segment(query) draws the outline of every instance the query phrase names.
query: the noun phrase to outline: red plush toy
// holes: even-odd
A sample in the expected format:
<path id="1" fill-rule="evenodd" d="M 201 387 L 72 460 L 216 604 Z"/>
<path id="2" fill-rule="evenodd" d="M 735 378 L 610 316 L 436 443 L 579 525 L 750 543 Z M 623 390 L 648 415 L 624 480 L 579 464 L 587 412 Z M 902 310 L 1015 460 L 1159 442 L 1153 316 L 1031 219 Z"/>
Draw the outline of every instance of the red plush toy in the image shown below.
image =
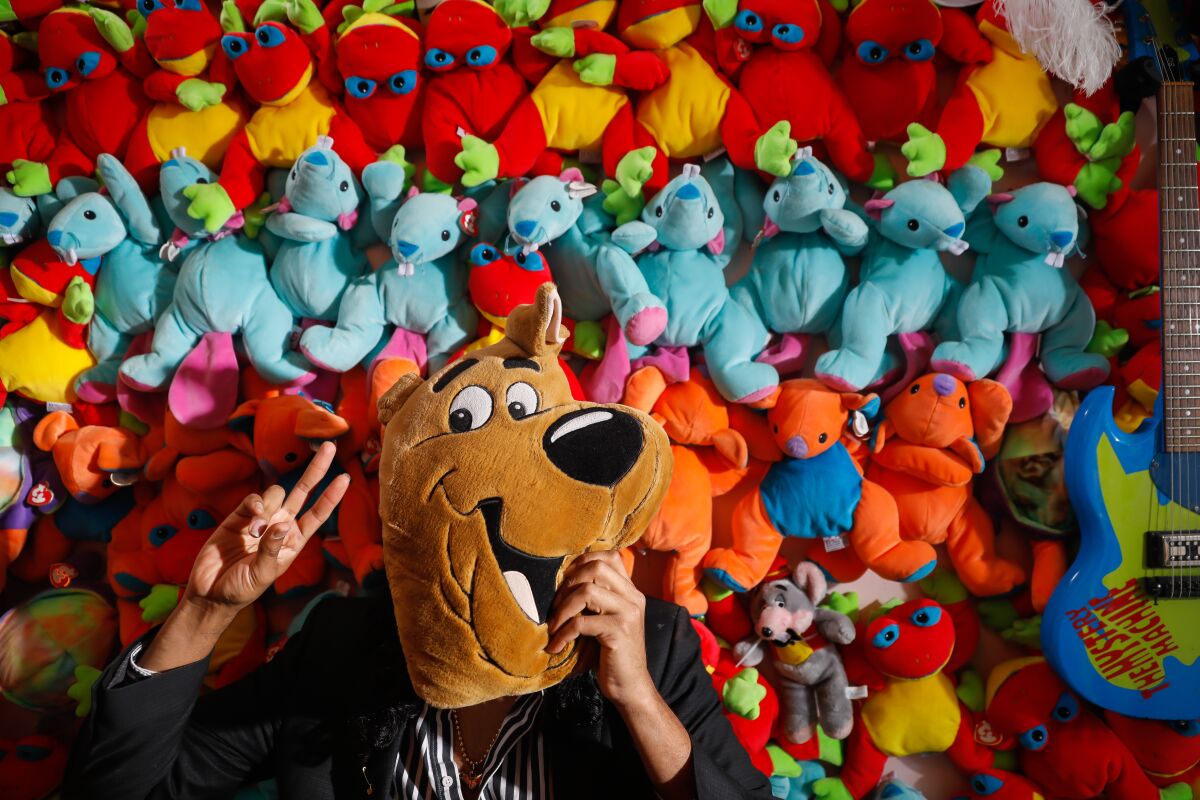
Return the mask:
<path id="1" fill-rule="evenodd" d="M 902 141 L 911 122 L 935 125 L 937 108 L 937 79 L 936 56 L 940 53 L 961 64 L 988 63 L 992 57 L 992 49 L 967 14 L 955 8 L 940 8 L 931 0 L 864 0 L 852 10 L 845 24 L 846 50 L 836 76 L 838 85 L 854 110 L 867 139 L 871 141 Z"/>
<path id="2" fill-rule="evenodd" d="M 16 195 L 31 196 L 49 193 L 63 176 L 93 174 L 96 158 L 103 152 L 123 159 L 135 129 L 149 111 L 151 102 L 142 88 L 142 79 L 154 66 L 142 47 L 136 46 L 129 28 L 114 14 L 99 9 L 61 8 L 45 16 L 38 28 L 38 55 L 44 82 L 53 96 L 63 96 L 61 131 L 54 149 L 45 162 L 15 158 L 8 179 Z M 7 143 L 0 138 L 0 152 L 8 152 Z M 113 40 L 122 46 L 120 51 L 110 44 Z"/>
<path id="3" fill-rule="evenodd" d="M 1037 786 L 1023 776 L 997 769 L 986 769 L 978 771 L 971 776 L 969 793 L 963 798 L 956 798 L 956 800 L 1043 800 L 1043 795 Z"/>
<path id="4" fill-rule="evenodd" d="M 426 90 L 423 132 L 427 166 L 434 178 L 445 184 L 456 184 L 468 171 L 473 184 L 487 179 L 473 180 L 476 173 L 508 178 L 525 174 L 542 150 L 541 120 L 535 105 L 524 102 L 528 93 L 524 79 L 506 57 L 512 41 L 512 32 L 491 6 L 478 0 L 447 0 L 436 7 L 425 29 L 425 66 L 432 74 Z"/>
<path id="5" fill-rule="evenodd" d="M 1023 773 L 1045 789 L 1050 796 L 1063 799 L 1105 797 L 1111 800 L 1158 800 L 1159 791 L 1142 770 L 1126 743 L 1081 701 L 1041 658 L 1024 658 L 1004 662 L 994 667 L 988 679 L 986 717 L 994 733 L 1003 736 L 1000 747 L 1020 747 L 1019 762 Z M 1190 790 L 1184 784 L 1178 791 L 1180 797 L 1190 797 Z"/>
<path id="6" fill-rule="evenodd" d="M 1145 773 L 1156 786 L 1166 787 L 1181 781 L 1195 787 L 1200 778 L 1200 720 L 1178 720 L 1174 721 L 1142 719 L 1125 716 L 1105 710 L 1104 717 L 1110 729 L 1126 744 Z"/>
<path id="7" fill-rule="evenodd" d="M 41 800 L 49 796 L 59 784 L 65 771 L 70 749 L 59 741 L 47 735 L 34 734 L 11 740 L 0 740 L 0 795 L 9 800 Z"/>
<path id="8" fill-rule="evenodd" d="M 29 66 L 35 59 L 33 54 L 18 44 L 6 33 L 0 32 L 0 91 L 6 101 L 0 108 L 0 173 L 7 174 L 12 168 L 14 160 L 45 162 L 52 154 L 58 137 L 59 117 L 56 103 L 44 99 L 50 94 L 42 76 Z"/>
<path id="9" fill-rule="evenodd" d="M 303 151 L 316 144 L 319 136 L 330 136 L 336 143 L 337 152 L 356 174 L 377 158 L 359 129 L 319 81 L 313 81 L 314 60 L 308 44 L 297 31 L 276 21 L 263 21 L 252 32 L 226 33 L 220 43 L 245 91 L 260 106 L 229 144 L 218 183 L 188 186 L 183 192 L 191 201 L 187 211 L 193 218 L 203 220 L 207 231 L 216 232 L 237 212 L 255 203 L 264 187 L 265 171 L 270 167 L 289 169 Z"/>

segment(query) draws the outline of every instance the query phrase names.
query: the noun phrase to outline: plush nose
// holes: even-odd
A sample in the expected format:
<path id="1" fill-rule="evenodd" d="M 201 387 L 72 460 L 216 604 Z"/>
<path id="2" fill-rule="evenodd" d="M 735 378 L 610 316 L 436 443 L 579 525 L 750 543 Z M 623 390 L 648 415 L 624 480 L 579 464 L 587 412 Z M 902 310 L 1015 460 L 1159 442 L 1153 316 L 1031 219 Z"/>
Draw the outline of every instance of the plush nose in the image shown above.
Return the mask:
<path id="1" fill-rule="evenodd" d="M 806 442 L 802 437 L 795 436 L 788 439 L 785 446 L 786 453 L 795 458 L 804 458 L 808 453 L 809 449 Z"/>
<path id="2" fill-rule="evenodd" d="M 695 200 L 701 198 L 701 192 L 694 184 L 688 183 L 679 189 L 676 195 L 677 198 L 685 200 Z"/>
<path id="3" fill-rule="evenodd" d="M 326 154 L 319 150 L 315 150 L 304 156 L 304 161 L 311 164 L 319 166 L 326 166 L 330 163 Z"/>
<path id="4" fill-rule="evenodd" d="M 400 251 L 403 256 L 411 256 L 418 250 L 418 246 L 416 244 L 403 240 L 396 240 L 395 245 L 396 249 Z"/>
<path id="5" fill-rule="evenodd" d="M 527 237 L 533 234 L 537 226 L 537 222 L 533 220 L 521 220 L 516 223 L 514 227 L 517 234 L 521 236 Z"/>
<path id="6" fill-rule="evenodd" d="M 19 220 L 19 215 L 14 212 L 0 212 L 0 226 L 9 227 L 15 225 Z"/>
<path id="7" fill-rule="evenodd" d="M 1055 231 L 1050 234 L 1050 241 L 1057 247 L 1062 248 L 1067 246 L 1073 240 L 1074 236 L 1070 231 Z"/>
<path id="8" fill-rule="evenodd" d="M 965 224 L 960 222 L 961 223 L 956 223 L 944 229 L 945 234 L 953 238 L 959 238 L 965 229 Z"/>
<path id="9" fill-rule="evenodd" d="M 47 239 L 51 247 L 58 247 L 61 245 L 64 235 L 62 231 L 58 230 L 52 230 L 47 235 Z"/>
<path id="10" fill-rule="evenodd" d="M 951 376 L 944 374 L 937 374 L 934 378 L 932 383 L 935 393 L 939 396 L 943 397 L 948 396 L 954 392 L 955 388 L 955 381 Z"/>
<path id="11" fill-rule="evenodd" d="M 543 448 L 552 464 L 572 479 L 589 484 L 608 487 L 616 485 L 629 471 L 637 461 L 644 447 L 644 436 L 640 425 L 632 416 L 610 408 L 597 407 L 578 410 L 563 416 L 546 431 L 543 438 Z"/>

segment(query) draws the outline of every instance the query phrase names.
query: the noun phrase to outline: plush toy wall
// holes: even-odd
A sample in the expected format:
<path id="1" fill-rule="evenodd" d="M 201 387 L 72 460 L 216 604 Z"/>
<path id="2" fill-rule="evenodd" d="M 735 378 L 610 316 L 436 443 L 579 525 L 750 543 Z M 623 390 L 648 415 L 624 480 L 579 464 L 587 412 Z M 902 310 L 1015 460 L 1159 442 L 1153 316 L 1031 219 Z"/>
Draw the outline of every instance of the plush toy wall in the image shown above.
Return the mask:
<path id="1" fill-rule="evenodd" d="M 778 798 L 1144 795 L 1153 780 L 1174 800 L 1190 798 L 1195 760 L 1159 781 L 1161 747 L 1126 750 L 1129 729 L 1171 736 L 1148 722 L 1081 707 L 1080 748 L 1098 746 L 1136 776 L 1106 787 L 1068 769 L 1066 745 L 1014 757 L 1010 744 L 1060 697 L 1025 702 L 1022 686 L 1059 685 L 1039 655 L 1039 616 L 1074 555 L 1076 524 L 1063 484 L 1063 443 L 1081 397 L 1100 384 L 1117 386 L 1117 418 L 1130 430 L 1152 413 L 1160 384 L 1154 106 L 1120 77 L 1112 8 L 1082 0 L 878 0 L 444 1 L 432 4 L 342 0 L 144 0 L 85 4 L 17 1 L 0 8 L 0 397 L 0 798 L 51 796 L 99 668 L 174 609 L 198 547 L 247 492 L 296 481 L 317 443 L 333 440 L 351 486 L 343 505 L 266 597 L 241 615 L 214 652 L 208 688 L 225 686 L 273 656 L 324 595 L 386 592 L 378 512 L 379 397 L 405 373 L 430 373 L 503 335 L 508 313 L 554 281 L 571 331 L 561 360 L 574 396 L 640 407 L 664 427 L 676 466 L 663 508 L 623 557 L 638 587 L 690 610 L 726 717 Z"/>

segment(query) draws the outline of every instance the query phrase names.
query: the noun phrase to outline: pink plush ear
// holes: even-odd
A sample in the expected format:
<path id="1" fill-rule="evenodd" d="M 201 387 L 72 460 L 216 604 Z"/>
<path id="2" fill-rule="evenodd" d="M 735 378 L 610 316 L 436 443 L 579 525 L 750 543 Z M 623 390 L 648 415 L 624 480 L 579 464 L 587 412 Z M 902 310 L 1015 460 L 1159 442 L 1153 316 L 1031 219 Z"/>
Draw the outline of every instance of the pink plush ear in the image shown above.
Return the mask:
<path id="1" fill-rule="evenodd" d="M 560 181 L 566 183 L 577 182 L 581 182 L 585 181 L 583 174 L 579 168 L 572 167 L 563 171 L 559 176 Z"/>
<path id="2" fill-rule="evenodd" d="M 415 186 L 411 186 L 406 196 L 407 199 L 410 199 L 420 193 L 419 189 Z"/>
<path id="3" fill-rule="evenodd" d="M 1066 186 L 1066 188 L 1070 196 L 1073 198 L 1077 197 L 1078 192 L 1077 188 L 1073 185 Z"/>
<path id="4" fill-rule="evenodd" d="M 717 233 L 706 245 L 707 249 L 714 255 L 720 255 L 725 248 L 726 240 L 724 229 L 722 228 Z"/>
<path id="5" fill-rule="evenodd" d="M 476 209 L 478 204 L 473 198 L 466 197 L 459 199 L 457 206 L 458 210 L 464 212 Z"/>
<path id="6" fill-rule="evenodd" d="M 806 592 L 814 607 L 823 600 L 827 592 L 827 582 L 823 572 L 816 564 L 808 561 L 802 561 L 796 565 L 792 577 L 793 582 L 799 587 Z"/>
<path id="7" fill-rule="evenodd" d="M 881 220 L 882 212 L 894 205 L 894 201 L 883 198 L 874 198 L 867 201 L 864 208 L 867 214 L 877 221 Z"/>
<path id="8" fill-rule="evenodd" d="M 183 359 L 168 389 L 168 406 L 176 418 L 186 426 L 205 429 L 219 427 L 225 424 L 237 402 L 239 379 L 238 363 L 231 333 L 211 332 L 204 335 L 199 344 Z"/>
<path id="9" fill-rule="evenodd" d="M 1015 197 L 1010 193 L 996 193 L 988 196 L 986 199 L 993 211 L 995 211 L 999 206 L 1012 201 Z"/>

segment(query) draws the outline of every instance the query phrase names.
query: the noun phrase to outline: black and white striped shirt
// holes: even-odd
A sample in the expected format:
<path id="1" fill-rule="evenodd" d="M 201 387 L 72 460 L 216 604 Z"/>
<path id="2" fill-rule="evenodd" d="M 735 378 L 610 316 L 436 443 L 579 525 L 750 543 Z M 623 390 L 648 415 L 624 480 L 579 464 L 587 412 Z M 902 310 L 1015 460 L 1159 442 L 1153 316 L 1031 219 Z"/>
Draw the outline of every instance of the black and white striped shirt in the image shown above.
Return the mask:
<path id="1" fill-rule="evenodd" d="M 521 696 L 510 710 L 485 761 L 479 795 L 480 800 L 550 800 L 554 797 L 542 733 L 535 724 L 542 704 L 542 693 Z M 410 719 L 400 733 L 401 741 L 395 773 L 397 795 L 405 800 L 462 800 L 461 777 L 454 761 L 454 728 L 450 710 L 435 709 L 426 705 L 421 712 Z"/>

